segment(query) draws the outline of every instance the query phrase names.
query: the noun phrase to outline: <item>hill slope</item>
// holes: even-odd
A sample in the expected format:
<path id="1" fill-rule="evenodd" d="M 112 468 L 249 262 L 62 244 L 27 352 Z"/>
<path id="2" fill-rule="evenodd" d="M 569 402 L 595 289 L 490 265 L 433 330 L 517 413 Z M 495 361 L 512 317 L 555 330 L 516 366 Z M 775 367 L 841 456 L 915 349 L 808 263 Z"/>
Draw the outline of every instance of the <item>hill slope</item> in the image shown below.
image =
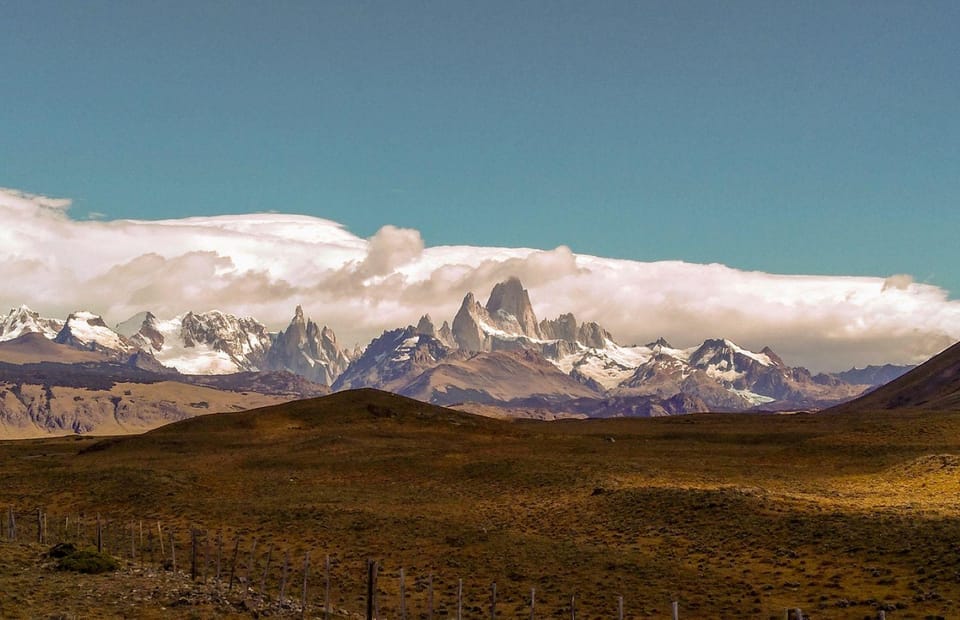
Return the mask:
<path id="1" fill-rule="evenodd" d="M 914 369 L 891 382 L 859 398 L 829 410 L 846 412 L 909 408 L 929 410 L 960 411 L 960 343 L 957 343 Z"/>
<path id="2" fill-rule="evenodd" d="M 360 390 L 254 410 L 184 420 L 142 435 L 108 439 L 62 438 L 0 443 L 0 476 L 6 504 L 19 512 L 26 533 L 38 506 L 49 510 L 51 533 L 84 513 L 85 540 L 91 541 L 91 514 L 108 517 L 110 549 L 128 550 L 131 536 L 123 527 L 135 520 L 178 536 L 178 557 L 188 549 L 190 527 L 223 533 L 227 544 L 239 533 L 241 566 L 246 566 L 256 537 L 258 571 L 272 548 L 275 584 L 283 551 L 299 562 L 308 550 L 315 561 L 313 610 L 322 599 L 320 567 L 326 553 L 332 557 L 334 607 L 355 612 L 362 610 L 366 559 L 381 559 L 381 617 L 398 617 L 398 568 L 406 568 L 408 618 L 425 610 L 426 580 L 433 575 L 438 617 L 453 617 L 457 580 L 463 578 L 466 618 L 485 615 L 492 581 L 498 585 L 498 617 L 527 617 L 530 588 L 536 587 L 539 618 L 568 618 L 571 593 L 583 618 L 616 618 L 616 595 L 624 595 L 628 618 L 669 617 L 669 600 L 680 600 L 683 617 L 783 618 L 783 608 L 800 606 L 813 618 L 875 618 L 880 607 L 903 618 L 957 617 L 960 609 L 955 546 L 942 542 L 960 539 L 960 416 L 934 411 L 880 411 L 867 414 L 763 416 L 740 414 L 558 422 L 502 421 L 473 416 L 380 392 Z M 87 616 L 111 594 L 91 581 L 69 584 L 42 567 L 11 566 L 0 552 L 0 590 L 5 608 L 27 617 Z M 125 617 L 206 617 L 189 601 L 162 592 L 152 600 L 121 599 Z M 142 579 L 130 583 L 130 590 L 155 590 Z M 96 602 L 82 596 L 97 591 Z"/>

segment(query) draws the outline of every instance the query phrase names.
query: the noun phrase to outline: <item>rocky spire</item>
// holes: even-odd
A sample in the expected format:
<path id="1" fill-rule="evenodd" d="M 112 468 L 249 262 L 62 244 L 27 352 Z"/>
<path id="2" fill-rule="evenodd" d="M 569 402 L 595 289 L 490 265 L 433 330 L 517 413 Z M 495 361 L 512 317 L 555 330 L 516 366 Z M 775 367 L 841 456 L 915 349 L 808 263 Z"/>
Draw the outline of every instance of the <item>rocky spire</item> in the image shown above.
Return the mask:
<path id="1" fill-rule="evenodd" d="M 460 308 L 454 319 L 452 326 L 452 335 L 459 348 L 468 351 L 484 351 L 486 336 L 480 326 L 480 317 L 487 314 L 486 310 L 477 302 L 472 292 L 465 296 Z"/>
<path id="2" fill-rule="evenodd" d="M 511 277 L 504 282 L 499 283 L 493 288 L 485 308 L 489 314 L 502 320 L 506 319 L 505 315 L 513 317 L 519 325 L 521 332 L 525 335 L 532 338 L 541 338 L 539 326 L 529 298 L 528 291 L 524 289 L 519 279 L 515 277 Z"/>
<path id="3" fill-rule="evenodd" d="M 435 337 L 436 335 L 435 327 L 429 314 L 426 314 L 421 317 L 415 329 L 415 333 L 419 335 L 425 335 Z"/>

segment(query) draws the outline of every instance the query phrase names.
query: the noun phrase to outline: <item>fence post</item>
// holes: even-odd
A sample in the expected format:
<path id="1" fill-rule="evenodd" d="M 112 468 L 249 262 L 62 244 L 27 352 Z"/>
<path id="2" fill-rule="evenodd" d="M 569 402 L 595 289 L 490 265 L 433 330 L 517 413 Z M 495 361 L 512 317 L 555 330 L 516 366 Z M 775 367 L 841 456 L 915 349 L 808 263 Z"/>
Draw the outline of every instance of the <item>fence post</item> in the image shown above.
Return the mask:
<path id="1" fill-rule="evenodd" d="M 266 583 L 268 572 L 271 562 L 272 557 L 273 543 L 271 543 L 268 549 L 267 557 L 262 575 L 261 584 L 260 588 L 261 592 L 265 597 L 266 594 Z"/>
<path id="2" fill-rule="evenodd" d="M 458 581 L 457 602 L 457 614 L 456 616 L 457 620 L 462 620 L 462 613 L 463 591 L 463 580 L 461 577 Z"/>
<path id="3" fill-rule="evenodd" d="M 803 616 L 802 612 L 800 608 L 796 608 L 795 611 L 797 620 L 803 620 Z"/>
<path id="4" fill-rule="evenodd" d="M 38 536 L 37 541 L 39 544 L 43 544 L 43 516 L 42 509 L 38 507 L 37 512 L 37 516 Z"/>
<path id="5" fill-rule="evenodd" d="M 103 552 L 103 538 L 101 518 L 98 512 L 97 516 L 96 529 L 96 540 L 98 554 Z"/>
<path id="6" fill-rule="evenodd" d="M 170 535 L 170 539 L 169 541 L 171 553 L 171 560 L 172 572 L 176 574 L 176 564 L 175 543 L 175 539 L 174 532 L 171 528 Z"/>
<path id="7" fill-rule="evenodd" d="M 570 602 L 571 608 L 571 620 L 576 620 L 575 594 L 571 596 Z"/>
<path id="8" fill-rule="evenodd" d="M 405 579 L 404 568 L 400 567 L 400 616 L 401 620 L 406 620 L 405 590 Z"/>
<path id="9" fill-rule="evenodd" d="M 191 581 L 195 582 L 197 578 L 197 531 L 195 528 L 191 528 L 191 567 L 190 571 L 191 575 Z"/>
<path id="10" fill-rule="evenodd" d="M 241 535 L 237 534 L 235 540 L 235 545 L 233 554 L 232 559 L 230 575 L 228 588 L 228 592 L 232 590 L 236 573 L 236 566 L 239 552 L 240 540 L 240 536 Z"/>
<path id="11" fill-rule="evenodd" d="M 374 592 L 374 581 L 375 577 L 374 564 L 373 560 L 368 559 L 367 566 L 367 597 L 366 620 L 374 620 L 373 602 Z"/>
<path id="12" fill-rule="evenodd" d="M 428 577 L 428 601 L 427 620 L 433 620 L 434 606 L 433 574 L 431 573 Z"/>
<path id="13" fill-rule="evenodd" d="M 303 570 L 303 577 L 301 603 L 301 618 L 305 617 L 307 606 L 307 592 L 309 568 L 309 558 L 310 556 L 309 551 L 305 554 Z"/>
<path id="14" fill-rule="evenodd" d="M 280 592 L 278 601 L 281 606 L 284 605 L 289 565 L 289 552 L 285 552 L 283 566 L 281 576 Z"/>
<path id="15" fill-rule="evenodd" d="M 161 564 L 165 559 L 165 553 L 163 541 L 163 537 L 161 524 L 159 520 L 157 522 L 158 535 L 158 539 L 160 544 L 161 558 Z"/>
<path id="16" fill-rule="evenodd" d="M 491 588 L 491 593 L 490 614 L 491 620 L 496 620 L 496 603 L 497 595 L 496 584 L 497 583 L 493 582 Z"/>
<path id="17" fill-rule="evenodd" d="M 330 573 L 331 565 L 330 556 L 326 554 L 325 565 L 325 584 L 324 607 L 324 619 L 329 620 L 330 612 Z"/>
<path id="18" fill-rule="evenodd" d="M 672 604 L 672 619 L 675 620 L 679 620 L 679 605 L 678 601 L 673 601 Z"/>
<path id="19" fill-rule="evenodd" d="M 618 620 L 623 620 L 624 616 L 624 601 L 623 596 L 618 596 Z"/>
<path id="20" fill-rule="evenodd" d="M 532 587 L 530 594 L 530 620 L 535 620 L 535 604 L 536 600 L 535 596 L 536 592 L 535 587 Z"/>
<path id="21" fill-rule="evenodd" d="M 223 547 L 222 530 L 218 530 L 217 535 L 217 545 L 216 568 L 216 578 L 218 590 L 222 582 L 221 575 L 222 577 L 221 568 L 222 553 Z"/>
<path id="22" fill-rule="evenodd" d="M 255 567 L 255 553 L 257 545 L 257 541 L 256 537 L 253 541 L 248 563 L 246 567 L 244 576 L 241 580 L 243 589 L 242 596 L 242 600 L 245 601 L 250 585 L 251 576 Z"/>

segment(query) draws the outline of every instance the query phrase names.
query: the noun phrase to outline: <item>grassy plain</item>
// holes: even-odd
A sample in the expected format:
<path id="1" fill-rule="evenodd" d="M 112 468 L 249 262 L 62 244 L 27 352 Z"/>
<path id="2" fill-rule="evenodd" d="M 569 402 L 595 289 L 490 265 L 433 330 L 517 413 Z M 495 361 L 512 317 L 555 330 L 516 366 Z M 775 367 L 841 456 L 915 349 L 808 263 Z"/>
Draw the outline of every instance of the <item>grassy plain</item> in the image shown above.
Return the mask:
<path id="1" fill-rule="evenodd" d="M 329 553 L 334 561 L 333 597 L 338 608 L 362 611 L 364 560 L 381 559 L 382 615 L 397 618 L 397 570 L 406 568 L 410 616 L 424 612 L 425 576 L 433 573 L 439 617 L 453 617 L 453 596 L 458 578 L 465 580 L 465 618 L 488 617 L 489 583 L 497 582 L 500 618 L 530 617 L 525 606 L 531 587 L 537 588 L 538 617 L 569 617 L 570 595 L 576 593 L 579 618 L 616 618 L 616 596 L 624 596 L 627 618 L 669 617 L 669 601 L 680 600 L 681 618 L 782 618 L 786 607 L 800 607 L 812 618 L 874 618 L 885 608 L 888 618 L 960 617 L 960 414 L 917 411 L 780 415 L 697 415 L 655 419 L 504 421 L 472 416 L 366 390 L 246 412 L 203 416 L 137 436 L 105 440 L 72 438 L 0 443 L 0 507 L 108 514 L 123 519 L 162 520 L 167 526 L 225 528 L 317 558 Z M 26 617 L 86 609 L 60 575 L 34 578 L 0 546 L 0 589 Z M 116 615 L 205 616 L 209 608 L 159 612 L 155 598 L 119 606 L 103 596 L 97 602 Z M 107 582 L 121 577 L 85 576 L 83 583 Z"/>

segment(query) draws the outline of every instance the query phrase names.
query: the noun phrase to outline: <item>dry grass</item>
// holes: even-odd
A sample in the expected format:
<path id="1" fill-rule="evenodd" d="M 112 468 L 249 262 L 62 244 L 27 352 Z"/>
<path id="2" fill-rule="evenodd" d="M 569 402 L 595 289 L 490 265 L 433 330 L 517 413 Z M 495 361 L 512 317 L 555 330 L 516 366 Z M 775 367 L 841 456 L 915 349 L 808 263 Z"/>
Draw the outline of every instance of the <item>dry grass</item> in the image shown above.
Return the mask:
<path id="1" fill-rule="evenodd" d="M 338 606 L 361 610 L 363 563 L 369 556 L 383 560 L 384 615 L 396 617 L 395 574 L 402 565 L 409 575 L 410 607 L 423 611 L 423 576 L 436 574 L 438 606 L 450 612 L 457 577 L 465 578 L 468 619 L 483 616 L 490 582 L 498 583 L 500 617 L 521 617 L 530 588 L 537 587 L 540 617 L 563 617 L 571 593 L 579 595 L 580 618 L 615 618 L 616 596 L 625 596 L 628 618 L 668 617 L 669 600 L 680 599 L 684 618 L 782 618 L 784 607 L 801 607 L 814 618 L 872 618 L 885 606 L 888 618 L 957 617 L 960 612 L 960 418 L 956 414 L 918 411 L 780 416 L 704 415 L 647 420 L 512 422 L 479 418 L 366 390 L 244 413 L 200 417 L 139 436 L 114 440 L 58 439 L 0 443 L 0 506 L 107 513 L 122 518 L 158 518 L 169 524 L 227 527 L 318 557 L 329 552 L 335 559 L 334 598 Z M 0 592 L 10 592 L 24 575 L 0 563 Z M 46 599 L 44 578 L 33 601 Z M 155 602 L 143 601 L 144 613 L 155 613 Z"/>

